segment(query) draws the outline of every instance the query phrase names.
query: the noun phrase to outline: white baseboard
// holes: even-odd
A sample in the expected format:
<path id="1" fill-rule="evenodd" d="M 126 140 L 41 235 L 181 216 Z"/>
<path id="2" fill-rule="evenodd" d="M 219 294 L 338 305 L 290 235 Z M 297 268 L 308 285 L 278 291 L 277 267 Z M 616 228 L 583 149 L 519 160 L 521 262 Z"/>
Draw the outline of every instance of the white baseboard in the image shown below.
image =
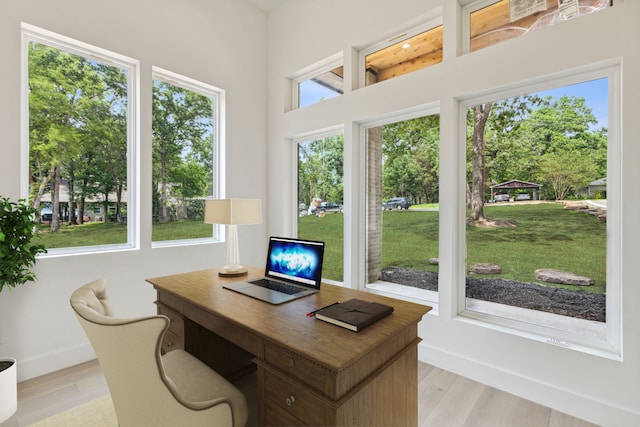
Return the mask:
<path id="1" fill-rule="evenodd" d="M 635 412 L 565 390 L 552 385 L 489 365 L 483 364 L 460 355 L 430 346 L 423 341 L 419 345 L 418 352 L 419 360 L 432 365 L 515 395 L 572 416 L 603 426 L 627 427 L 640 426 L 640 412 Z"/>
<path id="2" fill-rule="evenodd" d="M 96 358 L 95 352 L 89 343 L 84 345 L 63 350 L 56 352 L 52 352 L 46 355 L 27 360 L 23 359 L 18 361 L 17 368 L 17 380 L 20 382 L 76 365 Z"/>

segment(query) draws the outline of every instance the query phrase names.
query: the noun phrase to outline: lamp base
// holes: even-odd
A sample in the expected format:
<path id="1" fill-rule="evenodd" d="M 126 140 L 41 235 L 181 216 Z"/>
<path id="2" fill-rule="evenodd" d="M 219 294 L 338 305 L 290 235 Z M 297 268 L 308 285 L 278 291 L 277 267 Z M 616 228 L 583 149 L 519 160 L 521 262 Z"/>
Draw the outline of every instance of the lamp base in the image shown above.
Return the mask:
<path id="1" fill-rule="evenodd" d="M 221 268 L 218 273 L 219 276 L 226 277 L 237 277 L 241 276 L 248 275 L 248 271 L 245 267 L 238 269 L 228 270 L 224 268 Z"/>

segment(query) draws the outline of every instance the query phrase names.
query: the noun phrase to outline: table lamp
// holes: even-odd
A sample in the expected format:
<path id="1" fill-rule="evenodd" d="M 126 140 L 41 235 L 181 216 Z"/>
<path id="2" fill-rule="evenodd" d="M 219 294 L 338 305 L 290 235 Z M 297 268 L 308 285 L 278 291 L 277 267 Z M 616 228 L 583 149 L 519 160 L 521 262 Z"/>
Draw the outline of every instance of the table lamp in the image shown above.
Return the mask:
<path id="1" fill-rule="evenodd" d="M 206 200 L 205 205 L 204 222 L 210 224 L 221 224 L 228 225 L 228 242 L 226 264 L 218 273 L 222 276 L 240 276 L 248 274 L 247 269 L 240 264 L 237 231 L 237 225 L 242 224 L 262 224 L 261 209 L 261 204 L 259 199 L 218 199 L 216 200 Z"/>

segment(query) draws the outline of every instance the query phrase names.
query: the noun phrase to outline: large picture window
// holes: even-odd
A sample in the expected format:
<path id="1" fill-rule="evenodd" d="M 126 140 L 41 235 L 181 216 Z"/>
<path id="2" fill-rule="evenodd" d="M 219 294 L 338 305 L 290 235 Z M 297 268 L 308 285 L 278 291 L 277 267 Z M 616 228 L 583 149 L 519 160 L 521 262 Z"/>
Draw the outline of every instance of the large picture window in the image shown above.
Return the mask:
<path id="1" fill-rule="evenodd" d="M 381 290 L 437 303 L 439 252 L 439 187 L 440 121 L 439 113 L 366 127 L 367 167 L 367 288 Z"/>
<path id="2" fill-rule="evenodd" d="M 326 245 L 323 266 L 323 278 L 342 283 L 344 276 L 344 207 L 343 203 L 344 193 L 344 138 L 342 134 L 332 134 L 332 135 L 309 138 L 298 142 L 298 236 L 305 239 L 324 241 Z"/>
<path id="3" fill-rule="evenodd" d="M 610 351 L 616 351 L 615 331 L 620 308 L 616 297 L 619 284 L 610 281 L 615 269 L 608 261 L 612 247 L 607 247 L 612 236 L 614 241 L 621 236 L 611 232 L 617 221 L 610 214 L 617 204 L 618 191 L 611 187 L 610 165 L 620 156 L 609 135 L 610 80 L 616 78 L 610 69 L 569 78 L 540 90 L 529 91 L 510 97 L 466 103 L 467 132 L 466 243 L 466 266 L 465 307 L 466 313 L 480 313 L 500 318 L 548 328 L 549 342 L 589 344 Z"/>
<path id="4" fill-rule="evenodd" d="M 153 206 L 153 217 L 152 238 L 154 242 L 167 241 L 179 241 L 200 238 L 212 238 L 213 226 L 203 223 L 204 202 L 206 198 L 218 195 L 218 153 L 220 137 L 219 117 L 221 112 L 221 103 L 222 91 L 216 88 L 154 67 L 152 124 L 153 164 L 152 184 Z"/>
<path id="5" fill-rule="evenodd" d="M 27 69 L 24 88 L 28 99 L 28 124 L 29 200 L 39 213 L 42 224 L 42 241 L 52 254 L 72 248 L 92 249 L 135 246 L 137 242 L 134 220 L 136 183 L 135 178 L 135 93 L 136 61 L 25 24 L 23 28 Z"/>

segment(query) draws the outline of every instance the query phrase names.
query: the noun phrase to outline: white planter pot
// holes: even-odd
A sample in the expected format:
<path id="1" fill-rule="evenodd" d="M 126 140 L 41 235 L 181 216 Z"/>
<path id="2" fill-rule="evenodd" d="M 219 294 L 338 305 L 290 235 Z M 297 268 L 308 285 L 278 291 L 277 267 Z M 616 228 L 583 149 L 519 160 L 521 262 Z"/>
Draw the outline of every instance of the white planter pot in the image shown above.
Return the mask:
<path id="1" fill-rule="evenodd" d="M 15 359 L 10 358 L 0 357 L 0 362 L 8 361 L 14 363 L 10 367 L 0 372 L 0 423 L 4 422 L 14 414 L 17 408 L 17 364 Z"/>

